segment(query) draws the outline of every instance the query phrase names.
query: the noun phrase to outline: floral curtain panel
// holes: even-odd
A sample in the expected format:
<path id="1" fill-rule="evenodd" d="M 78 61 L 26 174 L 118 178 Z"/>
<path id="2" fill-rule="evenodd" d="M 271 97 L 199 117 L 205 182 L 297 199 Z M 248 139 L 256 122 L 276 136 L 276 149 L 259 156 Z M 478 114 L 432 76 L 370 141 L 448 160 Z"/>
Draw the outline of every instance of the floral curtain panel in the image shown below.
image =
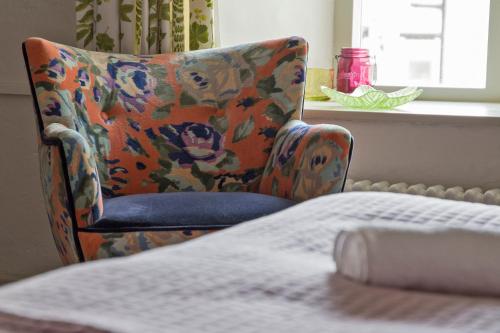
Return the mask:
<path id="1" fill-rule="evenodd" d="M 153 54 L 169 52 L 179 52 L 213 47 L 213 0 L 76 0 L 77 38 L 77 43 L 79 47 L 87 49 L 108 52 L 139 54 Z"/>

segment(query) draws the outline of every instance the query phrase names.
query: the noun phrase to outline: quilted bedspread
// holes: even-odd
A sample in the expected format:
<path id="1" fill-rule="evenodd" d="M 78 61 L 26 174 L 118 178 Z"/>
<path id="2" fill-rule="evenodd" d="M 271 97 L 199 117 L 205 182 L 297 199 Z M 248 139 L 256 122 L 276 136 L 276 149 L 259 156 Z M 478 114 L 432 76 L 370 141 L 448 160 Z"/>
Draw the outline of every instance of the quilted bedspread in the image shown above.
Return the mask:
<path id="1" fill-rule="evenodd" d="M 117 332 L 328 332 L 356 333 L 371 332 L 500 332 L 500 299 L 471 297 L 372 287 L 351 282 L 336 274 L 332 257 L 333 241 L 337 232 L 342 228 L 359 224 L 383 222 L 433 224 L 500 230 L 500 207 L 389 193 L 350 193 L 327 196 L 306 202 L 284 211 L 182 244 L 154 250 L 130 257 L 105 260 L 68 267 L 0 288 L 0 331 L 24 331 L 53 325 L 53 331 L 78 330 L 96 332 L 108 331 Z"/>

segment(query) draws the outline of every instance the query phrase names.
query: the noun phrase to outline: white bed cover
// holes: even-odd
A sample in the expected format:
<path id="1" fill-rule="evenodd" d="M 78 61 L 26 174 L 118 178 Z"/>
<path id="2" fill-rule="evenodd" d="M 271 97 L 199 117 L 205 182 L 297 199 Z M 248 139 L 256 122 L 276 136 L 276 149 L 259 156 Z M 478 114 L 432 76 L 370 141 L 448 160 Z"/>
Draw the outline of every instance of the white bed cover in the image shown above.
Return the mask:
<path id="1" fill-rule="evenodd" d="M 53 320 L 115 332 L 287 332 L 391 333 L 395 332 L 500 332 L 500 299 L 471 297 L 379 288 L 355 284 L 335 274 L 335 266 L 332 257 L 333 240 L 339 229 L 361 223 L 390 222 L 449 225 L 500 230 L 500 207 L 449 201 L 408 195 L 381 193 L 348 193 L 328 196 L 309 201 L 282 212 L 250 222 L 183 244 L 154 250 L 130 257 L 98 261 L 64 268 L 0 288 L 0 312 L 44 321 Z"/>

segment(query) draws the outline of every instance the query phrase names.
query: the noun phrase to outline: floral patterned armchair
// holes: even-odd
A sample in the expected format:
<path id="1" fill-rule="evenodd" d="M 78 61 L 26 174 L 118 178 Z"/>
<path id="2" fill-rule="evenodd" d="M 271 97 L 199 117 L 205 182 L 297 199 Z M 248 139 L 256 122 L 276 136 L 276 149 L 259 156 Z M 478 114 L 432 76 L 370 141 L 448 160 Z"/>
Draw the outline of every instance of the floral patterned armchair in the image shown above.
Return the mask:
<path id="1" fill-rule="evenodd" d="M 220 49 L 149 56 L 136 56 L 90 52 L 32 37 L 22 45 L 31 86 L 39 130 L 39 147 L 42 182 L 47 210 L 56 245 L 64 263 L 68 263 L 125 255 L 160 246 L 173 244 L 286 208 L 298 202 L 318 196 L 342 191 L 350 158 L 352 143 L 351 135 L 346 129 L 332 125 L 309 126 L 301 121 L 306 67 L 307 46 L 304 40 L 295 37 Z"/>

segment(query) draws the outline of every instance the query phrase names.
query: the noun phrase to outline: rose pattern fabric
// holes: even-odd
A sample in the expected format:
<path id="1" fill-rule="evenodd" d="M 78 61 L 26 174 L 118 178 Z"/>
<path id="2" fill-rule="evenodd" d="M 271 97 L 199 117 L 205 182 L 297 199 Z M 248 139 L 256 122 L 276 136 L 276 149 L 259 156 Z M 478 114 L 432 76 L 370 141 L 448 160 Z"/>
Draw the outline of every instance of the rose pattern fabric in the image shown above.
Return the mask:
<path id="1" fill-rule="evenodd" d="M 349 132 L 343 127 L 332 125 L 308 125 L 300 121 L 289 121 L 280 131 L 276 137 L 276 141 L 265 169 L 259 190 L 262 193 L 283 197 L 297 201 L 302 201 L 323 195 L 341 192 L 344 185 L 351 154 L 352 138 Z"/>
<path id="2" fill-rule="evenodd" d="M 49 77 L 55 81 L 60 82 L 61 82 L 65 79 L 65 75 L 66 71 L 63 62 L 58 59 L 52 59 L 47 66 L 47 73 Z"/>
<path id="3" fill-rule="evenodd" d="M 69 127 L 74 127 L 74 117 L 76 114 L 72 101 L 71 92 L 63 90 L 55 94 L 41 87 L 37 88 L 37 93 L 41 114 L 48 119 L 47 124 L 52 123 L 59 123 Z"/>
<path id="4" fill-rule="evenodd" d="M 69 183 L 71 190 L 71 197 L 73 200 L 73 206 L 76 215 L 83 226 L 90 225 L 102 215 L 102 200 L 101 189 L 97 169 L 94 158 L 93 152 L 88 143 L 78 132 L 72 130 L 61 124 L 53 123 L 45 127 L 44 136 L 48 139 L 55 139 L 59 141 L 64 152 L 68 167 Z"/>
<path id="5" fill-rule="evenodd" d="M 56 248 L 61 259 L 62 263 L 66 265 L 79 262 L 77 246 L 75 243 L 75 233 L 72 224 L 69 207 L 69 199 L 65 190 L 64 175 L 62 167 L 62 162 L 58 146 L 41 145 L 39 148 L 39 161 L 45 206 L 47 207 L 48 217 Z"/>
<path id="6" fill-rule="evenodd" d="M 115 257 L 120 257 L 138 253 L 148 250 L 167 245 L 173 245 L 205 235 L 215 230 L 196 230 L 194 231 L 156 231 L 113 233 L 81 233 L 80 239 L 85 259 L 86 261 Z"/>
<path id="7" fill-rule="evenodd" d="M 278 159 L 272 162 L 275 166 L 277 163 L 280 167 L 284 167 L 295 155 L 296 151 L 301 140 L 310 128 L 307 126 L 294 126 L 289 132 L 287 136 L 283 136 L 279 139 L 283 140 L 277 140 L 275 144 L 279 153 L 272 157 Z"/>
<path id="8" fill-rule="evenodd" d="M 177 79 L 182 86 L 185 92 L 185 96 L 198 104 L 204 104 L 216 107 L 223 107 L 224 103 L 240 95 L 242 87 L 251 86 L 253 79 L 253 75 L 248 63 L 245 63 L 244 58 L 238 54 L 231 54 L 231 56 L 223 55 L 217 56 L 212 59 L 197 59 L 195 55 L 188 55 L 180 59 L 180 66 L 176 73 Z"/>
<path id="9" fill-rule="evenodd" d="M 299 201 L 316 196 L 341 191 L 349 159 L 350 135 L 345 129 L 325 125 L 309 126 L 299 121 L 302 110 L 307 46 L 304 40 L 294 37 L 227 48 L 184 53 L 137 56 L 91 52 L 34 38 L 27 41 L 25 47 L 39 113 L 41 146 L 56 144 L 62 146 L 60 160 L 53 156 L 44 161 L 44 165 L 55 165 L 66 177 L 68 191 L 65 204 L 46 202 L 52 225 L 66 226 L 53 231 L 65 263 L 74 262 L 80 248 L 84 258 L 98 258 L 126 254 L 187 239 L 178 232 L 158 234 L 148 230 L 132 233 L 87 236 L 102 245 L 84 245 L 82 233 L 101 217 L 105 198 L 132 194 L 180 191 L 250 191 L 276 195 Z M 55 185 L 54 178 L 43 182 L 46 195 L 51 196 Z M 71 226 L 74 237 L 64 238 L 60 231 Z M 198 230 L 187 230 L 195 235 L 204 234 Z"/>
<path id="10" fill-rule="evenodd" d="M 104 76 L 104 85 L 109 95 L 115 89 L 117 93 L 117 98 L 122 107 L 127 111 L 144 112 L 144 106 L 152 94 L 156 86 L 156 79 L 148 73 L 150 69 L 144 64 L 139 62 L 125 61 L 110 58 L 107 67 L 107 75 Z"/>
<path id="11" fill-rule="evenodd" d="M 165 140 L 167 144 L 174 148 L 168 155 L 171 161 L 176 162 L 183 168 L 191 168 L 194 163 L 205 165 L 200 169 L 209 169 L 211 165 L 213 167 L 222 162 L 226 155 L 223 148 L 224 144 L 224 137 L 211 126 L 189 122 L 186 122 L 179 125 L 169 125 L 159 128 L 159 131 Z M 154 134 L 149 135 L 154 136 Z"/>
<path id="12" fill-rule="evenodd" d="M 78 71 L 78 81 L 82 89 L 88 89 L 90 84 L 90 78 L 88 73 L 86 69 L 84 68 L 80 68 Z"/>
<path id="13" fill-rule="evenodd" d="M 300 107 L 297 104 L 298 102 L 295 96 L 302 93 L 303 85 L 305 81 L 305 67 L 302 59 L 298 58 L 294 58 L 292 61 L 283 60 L 273 72 L 273 75 L 276 79 L 276 87 L 283 92 L 277 96 L 279 103 L 279 105 L 288 113 Z"/>
<path id="14" fill-rule="evenodd" d="M 71 52 L 64 48 L 59 48 L 59 57 L 66 67 L 73 69 L 76 65 L 77 67 L 77 61 L 74 53 Z"/>
<path id="15" fill-rule="evenodd" d="M 320 134 L 309 141 L 302 156 L 297 177 L 294 182 L 292 191 L 294 199 L 302 201 L 321 195 L 341 192 L 343 184 L 340 180 L 345 179 L 345 166 L 346 160 L 342 161 L 343 149 L 336 141 L 326 139 L 321 139 Z"/>

